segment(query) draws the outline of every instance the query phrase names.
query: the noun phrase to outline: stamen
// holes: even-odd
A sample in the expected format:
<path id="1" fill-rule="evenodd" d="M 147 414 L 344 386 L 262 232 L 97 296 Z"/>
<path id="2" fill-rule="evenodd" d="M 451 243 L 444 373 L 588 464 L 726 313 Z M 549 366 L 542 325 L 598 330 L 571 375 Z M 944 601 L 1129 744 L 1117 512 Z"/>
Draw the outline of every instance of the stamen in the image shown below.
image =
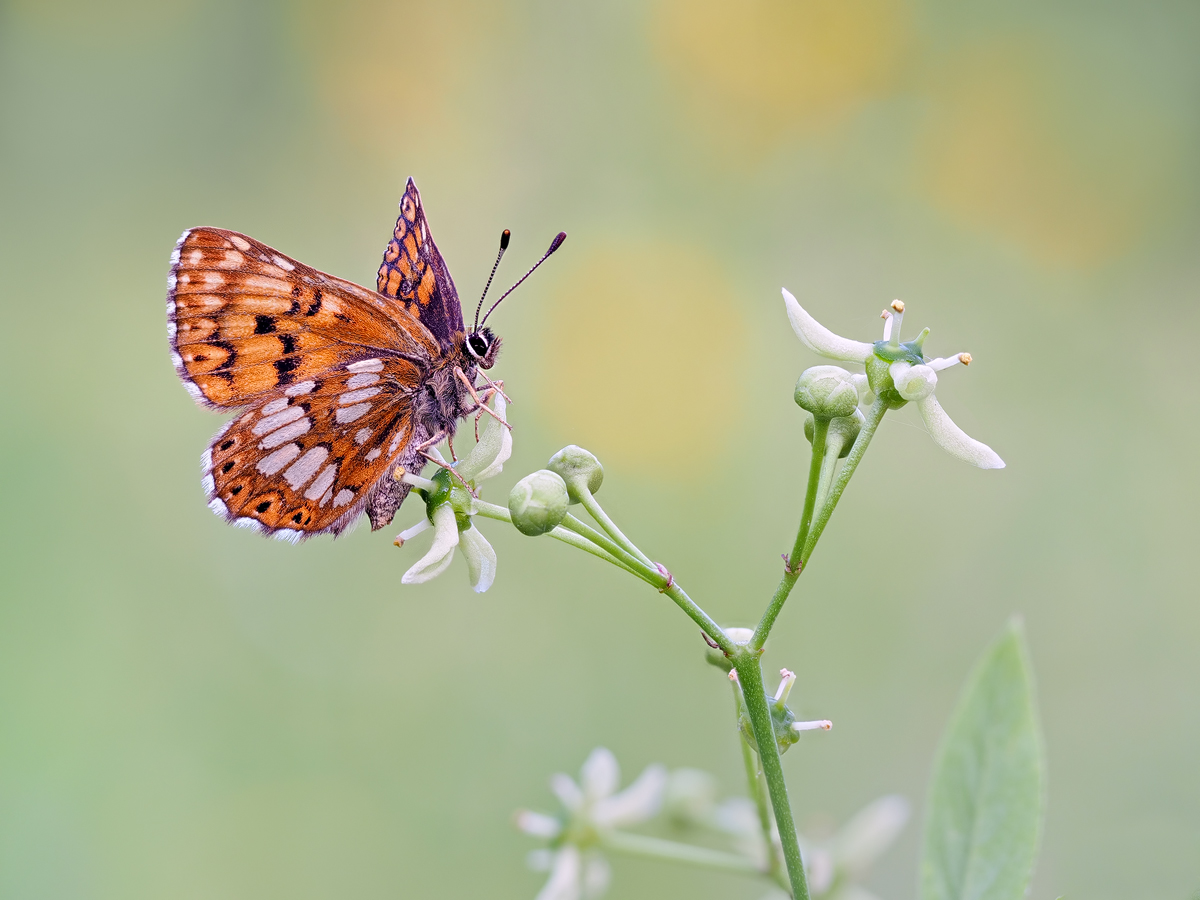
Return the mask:
<path id="1" fill-rule="evenodd" d="M 901 325 L 905 306 L 901 300 L 895 299 L 890 306 L 894 314 L 892 321 L 889 337 L 887 339 L 890 346 L 899 347 Z"/>
<path id="2" fill-rule="evenodd" d="M 731 682 L 738 683 L 738 678 L 736 669 L 731 669 L 728 674 L 729 679 Z"/>
<path id="3" fill-rule="evenodd" d="M 954 366 L 960 363 L 964 365 L 969 365 L 972 360 L 971 354 L 963 352 L 950 357 L 934 359 L 926 364 L 935 371 L 940 371 Z"/>
<path id="4" fill-rule="evenodd" d="M 393 544 L 398 547 L 402 547 L 404 543 L 431 527 L 428 518 L 422 518 L 419 522 L 410 528 L 405 530 L 398 535 Z"/>
<path id="5" fill-rule="evenodd" d="M 794 731 L 799 732 L 814 730 L 821 730 L 830 731 L 833 723 L 829 720 L 814 720 L 816 721 L 794 722 L 791 727 Z"/>
<path id="6" fill-rule="evenodd" d="M 893 325 L 891 312 L 885 309 L 881 314 L 881 318 L 884 319 L 883 340 L 886 342 L 890 342 L 891 333 Z"/>
<path id="7" fill-rule="evenodd" d="M 796 675 L 785 668 L 780 670 L 781 680 L 773 700 L 777 705 L 785 703 L 796 680 Z"/>
<path id="8" fill-rule="evenodd" d="M 433 481 L 407 471 L 401 466 L 397 466 L 393 472 L 393 476 L 394 480 L 428 491 L 434 491 L 437 487 Z"/>

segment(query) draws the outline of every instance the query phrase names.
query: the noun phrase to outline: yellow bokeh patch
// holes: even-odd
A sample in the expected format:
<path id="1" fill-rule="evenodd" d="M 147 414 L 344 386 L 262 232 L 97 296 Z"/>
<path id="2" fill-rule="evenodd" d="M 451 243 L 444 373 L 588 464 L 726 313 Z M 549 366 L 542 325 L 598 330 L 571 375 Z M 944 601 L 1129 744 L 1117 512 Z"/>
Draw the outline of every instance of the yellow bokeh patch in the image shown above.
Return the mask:
<path id="1" fill-rule="evenodd" d="M 621 241 L 591 248 L 557 286 L 545 320 L 546 376 L 541 381 L 537 396 L 565 440 L 587 447 L 602 459 L 647 472 L 689 477 L 717 465 L 736 440 L 740 429 L 747 339 L 737 297 L 724 272 L 712 259 L 696 251 L 672 245 Z"/>
<path id="2" fill-rule="evenodd" d="M 1175 143 L 1161 120 L 1100 85 L 1072 83 L 1066 76 L 1072 63 L 1022 37 L 965 47 L 936 72 L 930 83 L 930 113 L 917 146 L 917 176 L 924 193 L 957 222 L 1016 244 L 1042 265 L 1089 268 L 1125 251 L 1166 204 Z"/>
<path id="3" fill-rule="evenodd" d="M 905 0 L 749 0 L 733 4 L 724 0 L 660 0 L 651 25 L 655 51 L 690 107 L 694 125 L 719 147 L 738 154 L 761 155 L 787 136 L 831 129 L 870 99 L 893 92 L 900 60 L 907 42 L 909 13 Z"/>

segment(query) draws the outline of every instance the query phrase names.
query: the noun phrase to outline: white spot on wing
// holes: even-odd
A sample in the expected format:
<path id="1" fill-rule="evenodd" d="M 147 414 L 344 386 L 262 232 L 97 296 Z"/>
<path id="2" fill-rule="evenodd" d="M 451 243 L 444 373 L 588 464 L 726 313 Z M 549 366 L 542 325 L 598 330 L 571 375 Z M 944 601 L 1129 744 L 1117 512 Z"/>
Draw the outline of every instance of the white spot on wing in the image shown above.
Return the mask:
<path id="1" fill-rule="evenodd" d="M 203 284 L 211 286 L 219 286 L 225 283 L 224 277 L 219 273 L 211 271 L 204 272 Z"/>
<path id="2" fill-rule="evenodd" d="M 347 365 L 346 369 L 351 372 L 359 373 L 366 372 L 378 372 L 382 370 L 383 366 L 383 361 L 378 358 L 373 358 L 355 362 Z"/>
<path id="3" fill-rule="evenodd" d="M 354 406 L 339 408 L 334 416 L 338 424 L 345 424 L 354 421 L 362 416 L 371 408 L 371 404 L 367 403 L 361 403 Z"/>
<path id="4" fill-rule="evenodd" d="M 347 489 L 343 489 L 334 497 L 333 504 L 335 508 L 348 503 L 355 497 L 354 492 Z"/>
<path id="5" fill-rule="evenodd" d="M 307 432 L 311 426 L 311 420 L 305 417 L 270 434 L 258 445 L 262 449 L 268 449 L 293 440 Z"/>
<path id="6" fill-rule="evenodd" d="M 372 433 L 371 429 L 364 428 L 356 432 L 354 439 L 356 444 L 361 446 L 363 444 L 369 439 Z"/>
<path id="7" fill-rule="evenodd" d="M 332 490 L 330 487 L 321 498 L 319 505 L 322 508 L 328 503 L 332 496 Z"/>
<path id="8" fill-rule="evenodd" d="M 401 441 L 405 436 L 406 432 L 402 429 L 395 434 L 389 446 L 388 452 L 389 457 L 395 454 Z"/>
<path id="9" fill-rule="evenodd" d="M 288 407 L 289 403 L 288 398 L 279 398 L 270 402 L 263 407 L 262 412 L 262 416 L 269 416 L 280 412 Z"/>
<path id="10" fill-rule="evenodd" d="M 235 250 L 228 250 L 224 252 L 221 262 L 217 263 L 220 268 L 231 269 L 237 268 L 243 265 L 245 261 L 245 257 L 240 253 Z"/>
<path id="11" fill-rule="evenodd" d="M 316 385 L 315 381 L 307 380 L 302 382 L 292 385 L 286 389 L 284 393 L 288 396 L 292 397 L 308 393 L 314 389 Z"/>
<path id="12" fill-rule="evenodd" d="M 379 375 L 372 373 L 353 374 L 347 381 L 346 386 L 350 389 L 355 389 L 367 386 L 379 381 Z"/>
<path id="13" fill-rule="evenodd" d="M 360 402 L 376 395 L 381 392 L 382 387 L 369 387 L 347 393 L 343 395 L 339 398 L 339 404 L 345 406 Z"/>
<path id="14" fill-rule="evenodd" d="M 294 270 L 295 266 L 290 262 L 276 253 L 272 258 L 274 263 L 280 267 L 288 271 Z"/>
<path id="15" fill-rule="evenodd" d="M 300 446 L 295 443 L 289 443 L 260 460 L 256 466 L 258 471 L 267 475 L 273 475 L 293 460 L 300 455 Z"/>
<path id="16" fill-rule="evenodd" d="M 314 501 L 330 492 L 330 490 L 337 473 L 337 466 L 332 464 L 326 467 L 304 493 L 305 498 Z"/>
<path id="17" fill-rule="evenodd" d="M 252 432 L 256 435 L 263 435 L 294 421 L 304 415 L 304 410 L 302 406 L 293 406 L 272 415 L 265 415 L 254 427 Z M 264 409 L 264 414 L 268 411 Z"/>
<path id="18" fill-rule="evenodd" d="M 231 243 L 241 251 L 246 251 L 250 249 L 250 243 L 239 235 L 232 234 L 228 236 Z"/>
<path id="19" fill-rule="evenodd" d="M 329 455 L 329 451 L 325 447 L 317 446 L 309 449 L 282 474 L 293 490 L 298 490 L 313 477 Z"/>
<path id="20" fill-rule="evenodd" d="M 199 249 L 194 249 L 189 253 L 188 264 L 194 266 L 199 264 L 203 258 L 203 252 Z"/>
<path id="21" fill-rule="evenodd" d="M 375 448 L 367 453 L 365 457 L 366 461 L 371 462 L 378 458 L 381 454 L 381 450 L 379 448 Z"/>

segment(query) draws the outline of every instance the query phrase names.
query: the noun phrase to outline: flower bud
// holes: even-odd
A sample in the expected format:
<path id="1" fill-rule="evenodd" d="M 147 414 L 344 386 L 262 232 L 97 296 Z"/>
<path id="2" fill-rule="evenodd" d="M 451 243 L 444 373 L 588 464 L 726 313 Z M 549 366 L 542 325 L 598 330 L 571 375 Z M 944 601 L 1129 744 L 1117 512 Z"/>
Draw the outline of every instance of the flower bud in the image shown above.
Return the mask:
<path id="1" fill-rule="evenodd" d="M 543 469 L 526 476 L 514 485 L 508 499 L 508 506 L 514 526 L 525 535 L 535 536 L 547 533 L 559 525 L 567 514 L 569 499 L 567 487 L 562 477 L 555 472 Z"/>
<path id="2" fill-rule="evenodd" d="M 598 459 L 588 451 L 575 445 L 569 445 L 556 453 L 550 458 L 548 466 L 549 470 L 559 475 L 565 483 L 571 503 L 580 503 L 583 491 L 593 494 L 599 491 L 603 478 L 603 469 Z"/>
<path id="3" fill-rule="evenodd" d="M 871 391 L 886 403 L 888 409 L 898 409 L 904 406 L 908 402 L 897 390 L 889 370 L 892 362 L 877 355 L 873 355 L 865 361 L 865 367 Z"/>
<path id="4" fill-rule="evenodd" d="M 827 418 L 847 417 L 858 406 L 858 391 L 850 373 L 838 366 L 816 366 L 804 371 L 797 382 L 794 397 L 796 403 L 811 413 Z"/>
<path id="5" fill-rule="evenodd" d="M 861 428 L 865 421 L 865 417 L 857 407 L 849 416 L 835 418 L 830 420 L 826 441 L 827 453 L 832 446 L 839 449 L 838 458 L 844 458 L 848 456 Z M 804 426 L 804 433 L 807 440 L 812 444 L 815 425 L 813 417 L 809 415 L 806 419 Z"/>
<path id="6" fill-rule="evenodd" d="M 766 695 L 778 748 L 780 753 L 786 752 L 788 748 L 799 740 L 799 733 L 791 727 L 795 721 L 794 713 L 784 703 L 776 703 L 772 695 Z M 739 705 L 739 728 L 746 742 L 757 752 L 758 747 L 749 713 L 743 700 Z"/>

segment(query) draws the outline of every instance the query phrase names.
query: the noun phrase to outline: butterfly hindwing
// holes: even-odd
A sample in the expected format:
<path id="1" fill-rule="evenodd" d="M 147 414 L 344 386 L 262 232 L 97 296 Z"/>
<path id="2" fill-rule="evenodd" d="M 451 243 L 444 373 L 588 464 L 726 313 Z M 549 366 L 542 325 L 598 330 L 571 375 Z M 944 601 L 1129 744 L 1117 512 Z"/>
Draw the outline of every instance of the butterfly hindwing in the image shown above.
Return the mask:
<path id="1" fill-rule="evenodd" d="M 229 423 L 214 438 L 203 458 L 204 485 L 211 507 L 229 521 L 292 540 L 324 532 L 340 533 L 355 521 L 381 487 L 385 495 L 383 505 L 390 506 L 396 491 L 388 481 L 395 464 L 410 464 L 414 452 L 413 394 L 422 382 L 423 373 L 415 363 L 396 357 L 379 356 L 362 359 L 340 366 L 337 371 L 292 382 Z"/>
<path id="2" fill-rule="evenodd" d="M 377 276 L 377 288 L 380 293 L 397 299 L 435 335 L 445 354 L 455 350 L 463 338 L 464 324 L 458 295 L 446 265 L 431 236 L 415 183 L 410 177 L 400 207 L 400 213 Z"/>
<path id="3" fill-rule="evenodd" d="M 188 390 L 200 404 L 221 410 L 254 404 L 276 391 L 329 371 L 376 350 L 424 363 L 441 353 L 438 344 L 426 328 L 397 303 L 377 293 L 306 266 L 245 235 L 219 229 L 197 228 L 184 232 L 173 254 L 167 297 L 168 327 L 173 363 Z"/>

